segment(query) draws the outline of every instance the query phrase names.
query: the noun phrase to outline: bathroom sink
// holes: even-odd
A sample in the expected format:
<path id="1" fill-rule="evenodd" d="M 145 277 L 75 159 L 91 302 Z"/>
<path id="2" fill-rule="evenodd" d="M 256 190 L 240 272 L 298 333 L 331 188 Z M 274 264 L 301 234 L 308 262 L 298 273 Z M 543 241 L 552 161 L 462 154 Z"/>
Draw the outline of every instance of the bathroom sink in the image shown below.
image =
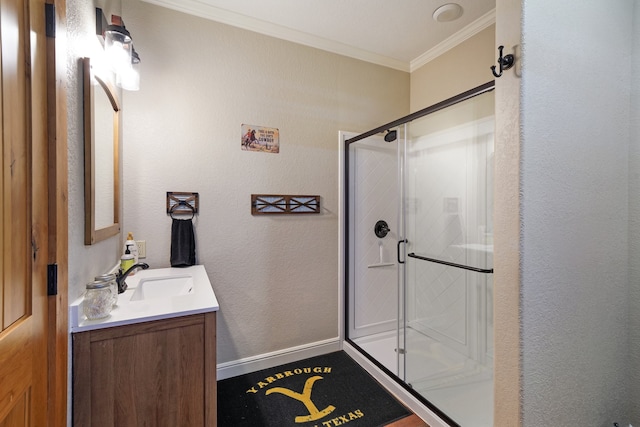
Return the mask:
<path id="1" fill-rule="evenodd" d="M 109 317 L 93 320 L 86 319 L 82 312 L 84 297 L 80 296 L 70 304 L 69 315 L 70 328 L 73 333 L 172 318 L 205 313 L 219 310 L 219 305 L 206 271 L 202 264 L 189 267 L 148 269 L 136 271 L 134 275 L 127 277 L 128 288 L 125 292 L 119 295 L 118 300 Z"/>
<path id="2" fill-rule="evenodd" d="M 141 279 L 138 284 L 130 300 L 133 301 L 138 301 L 162 298 L 168 298 L 177 296 L 186 295 L 193 293 L 194 285 L 193 277 L 189 275 L 183 276 L 153 277 Z"/>

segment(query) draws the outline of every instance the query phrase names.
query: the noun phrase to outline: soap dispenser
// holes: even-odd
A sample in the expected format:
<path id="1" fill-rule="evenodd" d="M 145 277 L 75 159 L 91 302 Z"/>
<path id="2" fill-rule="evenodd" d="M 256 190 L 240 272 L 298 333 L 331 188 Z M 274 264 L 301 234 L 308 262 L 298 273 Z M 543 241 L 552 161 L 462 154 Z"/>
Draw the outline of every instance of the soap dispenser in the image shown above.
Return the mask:
<path id="1" fill-rule="evenodd" d="M 123 253 L 126 253 L 127 246 L 128 247 L 131 254 L 133 255 L 134 259 L 134 264 L 138 263 L 139 259 L 139 252 L 137 244 L 135 240 L 134 239 L 133 234 L 132 232 L 128 232 L 127 238 L 123 246 Z"/>
<path id="2" fill-rule="evenodd" d="M 130 250 L 129 245 L 126 245 L 126 249 L 124 254 L 123 254 L 121 258 L 120 267 L 123 273 L 124 273 L 131 267 L 135 264 L 134 256 L 132 255 Z"/>

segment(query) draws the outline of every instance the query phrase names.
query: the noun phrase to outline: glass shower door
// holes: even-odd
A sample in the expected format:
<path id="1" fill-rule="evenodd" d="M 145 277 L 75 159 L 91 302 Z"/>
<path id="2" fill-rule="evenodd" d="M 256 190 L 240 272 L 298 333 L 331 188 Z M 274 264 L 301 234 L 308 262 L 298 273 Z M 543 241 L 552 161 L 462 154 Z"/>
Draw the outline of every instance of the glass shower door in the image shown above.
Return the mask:
<path id="1" fill-rule="evenodd" d="M 492 292 L 493 244 L 492 240 L 494 107 L 493 82 L 489 82 L 450 99 L 364 133 L 345 140 L 346 213 L 345 248 L 345 326 L 346 340 L 380 367 L 392 374 L 421 398 L 426 405 L 451 425 L 474 426 L 493 426 L 493 329 Z"/>
<path id="2" fill-rule="evenodd" d="M 399 334 L 402 342 L 402 372 L 407 383 L 431 403 L 460 425 L 492 426 L 493 399 L 492 254 L 492 194 L 494 115 L 493 92 L 483 94 L 410 122 L 404 144 L 404 201 L 402 207 L 406 241 L 402 298 Z"/>

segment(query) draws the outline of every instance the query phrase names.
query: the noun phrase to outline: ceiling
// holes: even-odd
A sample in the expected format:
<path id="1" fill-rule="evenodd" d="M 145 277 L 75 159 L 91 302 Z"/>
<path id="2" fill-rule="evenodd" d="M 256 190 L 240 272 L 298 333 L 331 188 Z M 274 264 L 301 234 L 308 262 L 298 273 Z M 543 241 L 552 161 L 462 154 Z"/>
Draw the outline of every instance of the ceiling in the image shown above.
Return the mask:
<path id="1" fill-rule="evenodd" d="M 495 22 L 495 0 L 455 0 L 463 9 L 463 15 L 453 22 L 437 22 L 432 18 L 433 12 L 448 0 L 232 0 L 142 0 L 147 2 L 257 32 L 405 71 L 412 71 L 447 50 Z"/>

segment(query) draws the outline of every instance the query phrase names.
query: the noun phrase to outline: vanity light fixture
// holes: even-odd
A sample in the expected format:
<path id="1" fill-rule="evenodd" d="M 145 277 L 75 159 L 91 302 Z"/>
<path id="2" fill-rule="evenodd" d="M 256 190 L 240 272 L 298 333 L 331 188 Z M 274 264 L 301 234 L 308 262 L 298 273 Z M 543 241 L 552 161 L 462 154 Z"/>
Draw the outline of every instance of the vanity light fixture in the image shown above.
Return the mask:
<path id="1" fill-rule="evenodd" d="M 104 37 L 104 45 L 105 59 L 114 75 L 115 84 L 126 90 L 139 90 L 139 80 L 140 82 L 139 70 L 140 56 L 135 50 L 130 32 L 127 30 L 121 17 L 114 15 L 111 18 L 111 25 L 106 25 L 106 21 L 100 8 L 96 8 L 96 31 L 99 37 Z"/>

